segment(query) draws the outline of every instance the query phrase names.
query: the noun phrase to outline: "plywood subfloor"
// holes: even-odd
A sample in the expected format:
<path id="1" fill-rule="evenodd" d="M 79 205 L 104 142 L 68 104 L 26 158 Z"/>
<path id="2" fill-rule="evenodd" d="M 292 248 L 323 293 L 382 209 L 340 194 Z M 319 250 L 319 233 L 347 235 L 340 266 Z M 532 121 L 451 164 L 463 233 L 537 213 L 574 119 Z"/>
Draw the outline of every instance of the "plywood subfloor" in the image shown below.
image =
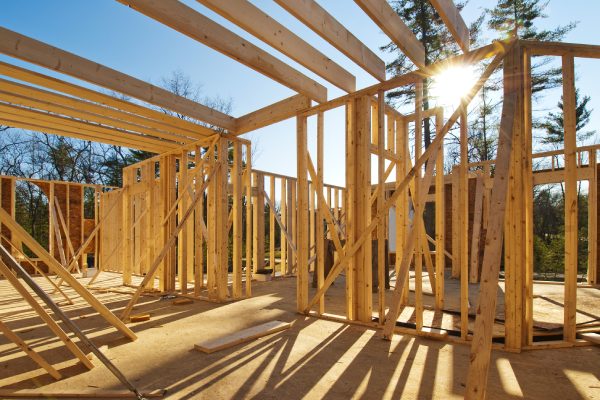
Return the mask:
<path id="1" fill-rule="evenodd" d="M 129 342 L 107 326 L 79 300 L 67 309 L 69 314 L 93 339 L 98 346 L 107 345 L 106 355 L 142 389 L 167 388 L 169 399 L 301 399 L 395 398 L 412 399 L 461 399 L 464 392 L 469 354 L 467 346 L 397 335 L 391 343 L 382 340 L 377 331 L 301 316 L 295 313 L 295 279 L 287 278 L 253 285 L 254 298 L 233 303 L 213 304 L 202 302 L 181 306 L 172 306 L 171 301 L 149 296 L 142 297 L 134 313 L 151 313 L 151 320 L 130 325 L 140 338 L 135 342 Z M 583 347 L 570 349 L 534 351 L 514 354 L 497 351 L 493 353 L 488 391 L 490 399 L 600 399 L 600 347 Z M 0 280 L 0 317 L 59 369 L 66 378 L 56 382 L 0 336 L 0 387 L 41 389 L 50 392 L 102 389 L 124 389 L 102 365 L 88 372 L 71 358 L 31 312 L 23 312 L 24 303 Z M 272 320 L 295 321 L 291 329 L 213 354 L 205 354 L 192 350 L 195 343 Z M 98 297 L 113 311 L 122 310 L 130 296 L 126 294 L 97 292 Z M 117 285 L 118 277 L 103 273 L 97 285 Z M 337 301 L 328 294 L 328 301 L 333 307 Z"/>

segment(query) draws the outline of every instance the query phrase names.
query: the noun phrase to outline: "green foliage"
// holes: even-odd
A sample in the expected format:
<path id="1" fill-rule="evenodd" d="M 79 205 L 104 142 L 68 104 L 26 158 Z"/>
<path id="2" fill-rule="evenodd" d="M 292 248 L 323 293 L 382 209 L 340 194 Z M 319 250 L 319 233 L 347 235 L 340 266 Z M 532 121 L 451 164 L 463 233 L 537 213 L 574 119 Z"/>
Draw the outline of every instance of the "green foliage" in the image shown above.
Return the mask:
<path id="1" fill-rule="evenodd" d="M 564 108 L 562 95 L 558 105 L 560 113 L 549 112 L 544 121 L 538 124 L 538 127 L 544 130 L 547 136 L 541 142 L 545 144 L 560 145 L 564 143 L 564 121 L 563 114 Z M 590 100 L 590 96 L 581 97 L 578 88 L 575 92 L 576 106 L 576 126 L 577 140 L 581 142 L 591 137 L 596 131 L 582 131 L 589 124 L 592 110 L 587 107 Z"/>

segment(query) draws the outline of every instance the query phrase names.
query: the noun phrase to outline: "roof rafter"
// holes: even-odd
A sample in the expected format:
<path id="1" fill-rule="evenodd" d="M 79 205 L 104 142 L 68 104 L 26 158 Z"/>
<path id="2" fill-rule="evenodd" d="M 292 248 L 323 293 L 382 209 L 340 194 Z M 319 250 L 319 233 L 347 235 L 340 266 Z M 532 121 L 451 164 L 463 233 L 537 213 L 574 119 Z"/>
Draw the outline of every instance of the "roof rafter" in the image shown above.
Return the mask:
<path id="1" fill-rule="evenodd" d="M 464 52 L 468 52 L 470 48 L 470 32 L 458 9 L 452 0 L 430 0 L 430 2 L 443 20 L 448 29 L 459 45 Z"/>
<path id="2" fill-rule="evenodd" d="M 352 74 L 301 38 L 263 11 L 246 0 L 230 0 L 226 1 L 214 0 L 196 0 L 212 10 L 279 51 L 339 88 L 349 93 L 356 90 L 356 79 Z"/>
<path id="3" fill-rule="evenodd" d="M 128 118 L 114 118 L 108 117 L 88 111 L 83 110 L 80 106 L 82 102 L 78 103 L 75 98 L 71 104 L 68 98 L 61 99 L 60 95 L 55 95 L 50 97 L 50 101 L 44 99 L 49 93 L 38 89 L 30 88 L 31 95 L 14 94 L 19 91 L 14 88 L 10 92 L 0 91 L 0 100 L 9 103 L 53 113 L 92 122 L 125 130 L 136 132 L 153 137 L 176 141 L 182 144 L 194 140 L 192 139 L 178 136 L 168 132 L 163 132 L 128 122 Z M 5 86 L 5 81 L 0 79 L 0 90 Z"/>
<path id="4" fill-rule="evenodd" d="M 406 55 L 418 68 L 425 68 L 425 51 L 423 46 L 386 0 L 354 0 L 359 6 Z"/>
<path id="5" fill-rule="evenodd" d="M 148 124 L 158 129 L 165 130 L 187 136 L 193 137 L 214 135 L 216 131 L 201 125 L 188 121 L 121 99 L 48 76 L 6 63 L 0 62 L 0 74 L 25 82 L 70 95 L 93 102 L 127 112 L 132 120 L 141 121 L 142 124 Z"/>
<path id="6" fill-rule="evenodd" d="M 44 122 L 62 129 L 72 129 L 85 131 L 94 133 L 103 138 L 110 138 L 116 140 L 126 140 L 137 146 L 154 146 L 158 149 L 163 149 L 180 146 L 177 142 L 156 139 L 151 137 L 145 137 L 141 135 L 119 129 L 93 124 L 88 122 L 46 112 L 34 110 L 10 104 L 0 103 L 0 111 L 3 118 L 11 119 L 27 123 L 37 123 Z"/>
<path id="7" fill-rule="evenodd" d="M 233 117 L 143 81 L 71 53 L 4 28 L 0 26 L 0 52 L 10 56 L 60 72 L 71 76 L 136 98 L 147 102 L 229 130 L 234 130 L 235 122 Z"/>
<path id="8" fill-rule="evenodd" d="M 349 31 L 329 13 L 314 0 L 273 0 L 279 5 L 299 20 L 366 71 L 380 81 L 386 80 L 385 66 L 385 62 L 380 58 Z"/>
<path id="9" fill-rule="evenodd" d="M 200 42 L 286 86 L 319 102 L 327 101 L 327 89 L 323 86 L 270 54 L 177 0 L 116 0 L 158 21 Z"/>

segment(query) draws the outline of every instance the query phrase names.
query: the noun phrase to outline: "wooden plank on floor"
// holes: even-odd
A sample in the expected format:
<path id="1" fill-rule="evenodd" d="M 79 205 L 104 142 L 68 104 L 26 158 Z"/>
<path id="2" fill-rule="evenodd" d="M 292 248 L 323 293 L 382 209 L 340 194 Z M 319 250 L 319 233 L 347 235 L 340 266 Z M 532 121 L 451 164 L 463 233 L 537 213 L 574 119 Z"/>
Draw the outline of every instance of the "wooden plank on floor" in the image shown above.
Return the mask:
<path id="1" fill-rule="evenodd" d="M 596 333 L 578 333 L 577 336 L 579 338 L 587 341 L 594 344 L 599 345 L 600 345 L 600 334 Z"/>
<path id="2" fill-rule="evenodd" d="M 265 336 L 290 328 L 291 323 L 279 321 L 272 321 L 239 331 L 223 337 L 198 343 L 193 347 L 197 350 L 206 353 L 212 353 L 221 350 Z"/>

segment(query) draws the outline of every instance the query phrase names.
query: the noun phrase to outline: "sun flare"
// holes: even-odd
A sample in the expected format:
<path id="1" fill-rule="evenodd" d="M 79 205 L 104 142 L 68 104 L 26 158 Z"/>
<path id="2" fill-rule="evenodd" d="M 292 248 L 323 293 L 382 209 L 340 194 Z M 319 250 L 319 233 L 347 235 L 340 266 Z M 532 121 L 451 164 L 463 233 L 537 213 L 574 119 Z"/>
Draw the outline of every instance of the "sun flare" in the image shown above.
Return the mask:
<path id="1" fill-rule="evenodd" d="M 433 78 L 432 95 L 436 100 L 438 106 L 448 107 L 449 106 L 456 107 L 478 79 L 472 66 L 453 66 L 441 72 Z"/>

